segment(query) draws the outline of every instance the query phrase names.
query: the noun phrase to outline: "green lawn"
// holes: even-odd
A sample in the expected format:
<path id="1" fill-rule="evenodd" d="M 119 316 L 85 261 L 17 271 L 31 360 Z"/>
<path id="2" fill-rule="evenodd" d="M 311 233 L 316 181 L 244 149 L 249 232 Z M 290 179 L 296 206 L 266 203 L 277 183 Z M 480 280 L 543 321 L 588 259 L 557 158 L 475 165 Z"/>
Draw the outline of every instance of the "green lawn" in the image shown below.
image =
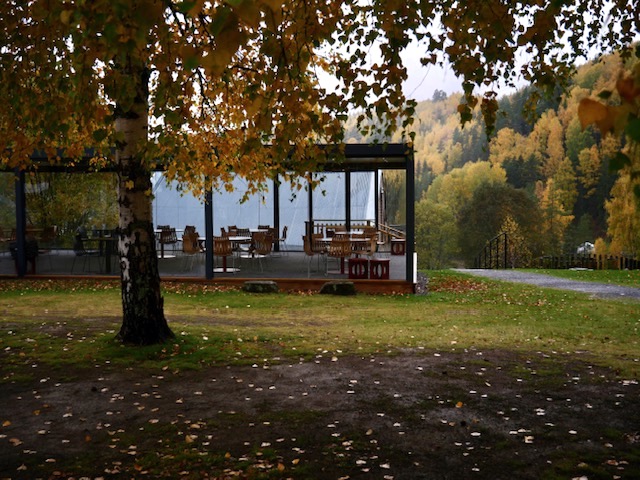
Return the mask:
<path id="1" fill-rule="evenodd" d="M 433 478 L 504 478 L 505 472 L 517 471 L 520 478 L 639 478 L 640 453 L 637 448 L 640 302 L 596 300 L 582 294 L 486 280 L 448 271 L 429 273 L 428 295 L 364 295 L 341 297 L 306 293 L 260 295 L 196 284 L 164 284 L 166 315 L 177 338 L 161 346 L 126 347 L 114 340 L 122 319 L 118 281 L 0 281 L 0 402 L 5 406 L 0 421 L 0 476 L 19 480 L 35 478 L 231 478 L 264 479 L 407 478 L 429 467 Z"/>
<path id="2" fill-rule="evenodd" d="M 526 271 L 551 275 L 563 278 L 568 278 L 574 280 L 596 282 L 617 285 L 636 287 L 640 287 L 640 270 L 574 270 L 552 269 L 526 269 Z"/>
<path id="3" fill-rule="evenodd" d="M 640 303 L 594 300 L 583 294 L 542 289 L 532 286 L 500 283 L 449 272 L 429 272 L 429 293 L 425 295 L 358 295 L 354 297 L 338 297 L 315 294 L 291 294 L 259 295 L 187 284 L 165 285 L 166 316 L 177 337 L 170 345 L 141 348 L 125 348 L 113 340 L 119 328 L 121 307 L 118 283 L 8 281 L 0 283 L 0 320 L 4 334 L 0 339 L 6 367 L 28 375 L 27 360 L 54 364 L 107 362 L 129 364 L 133 359 L 155 365 L 162 360 L 168 367 L 189 368 L 218 364 L 248 364 L 267 360 L 271 362 L 289 358 L 310 358 L 320 352 L 335 355 L 387 352 L 391 354 L 408 349 L 435 349 L 496 348 L 523 351 L 590 352 L 595 362 L 636 373 L 638 367 L 639 349 Z"/>

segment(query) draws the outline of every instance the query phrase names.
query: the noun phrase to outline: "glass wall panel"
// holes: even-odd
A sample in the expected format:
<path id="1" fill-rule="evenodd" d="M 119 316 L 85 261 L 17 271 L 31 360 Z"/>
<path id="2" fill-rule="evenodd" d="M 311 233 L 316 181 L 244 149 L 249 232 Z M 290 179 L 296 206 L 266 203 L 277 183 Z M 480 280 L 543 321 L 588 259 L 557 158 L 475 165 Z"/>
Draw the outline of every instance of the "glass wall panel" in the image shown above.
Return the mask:
<path id="1" fill-rule="evenodd" d="M 345 196 L 345 178 L 346 174 L 343 172 L 331 172 L 322 174 L 315 174 L 315 178 L 322 181 L 313 191 L 313 214 L 314 222 L 321 223 L 333 223 L 344 224 L 346 219 Z"/>

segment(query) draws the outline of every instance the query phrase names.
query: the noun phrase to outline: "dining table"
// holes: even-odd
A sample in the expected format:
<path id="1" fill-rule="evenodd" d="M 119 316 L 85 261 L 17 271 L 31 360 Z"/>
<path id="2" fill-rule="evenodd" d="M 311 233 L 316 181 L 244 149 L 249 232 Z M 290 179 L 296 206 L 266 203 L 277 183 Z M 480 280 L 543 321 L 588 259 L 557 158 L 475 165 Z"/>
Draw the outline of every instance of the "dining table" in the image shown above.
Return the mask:
<path id="1" fill-rule="evenodd" d="M 252 237 L 250 236 L 234 235 L 236 236 L 230 236 L 228 237 L 231 242 L 233 246 L 234 251 L 238 249 L 241 243 L 242 244 L 250 244 L 252 240 Z"/>

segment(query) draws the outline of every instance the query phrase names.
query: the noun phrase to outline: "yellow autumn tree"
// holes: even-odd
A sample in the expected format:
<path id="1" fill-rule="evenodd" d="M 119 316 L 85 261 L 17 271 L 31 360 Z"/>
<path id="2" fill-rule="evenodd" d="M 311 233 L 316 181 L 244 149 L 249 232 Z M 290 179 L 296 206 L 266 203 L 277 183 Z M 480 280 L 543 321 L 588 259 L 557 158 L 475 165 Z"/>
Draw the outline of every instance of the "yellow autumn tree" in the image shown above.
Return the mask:
<path id="1" fill-rule="evenodd" d="M 532 259 L 532 254 L 528 244 L 519 224 L 511 215 L 507 215 L 504 220 L 499 232 L 507 234 L 507 266 L 514 268 L 521 268 L 530 266 Z"/>
<path id="2" fill-rule="evenodd" d="M 564 193 L 558 186 L 554 179 L 549 179 L 546 183 L 538 182 L 536 186 L 536 194 L 538 198 L 541 212 L 543 220 L 540 226 L 540 233 L 545 242 L 548 254 L 557 255 L 564 253 L 565 247 L 564 243 L 566 232 L 574 217 L 563 202 Z"/>
<path id="3" fill-rule="evenodd" d="M 640 254 L 640 197 L 635 193 L 640 187 L 640 179 L 637 172 L 632 172 L 630 167 L 625 167 L 611 190 L 611 198 L 604 204 L 608 215 L 608 234 L 610 238 L 609 252 L 616 255 L 624 255 L 636 257 Z"/>

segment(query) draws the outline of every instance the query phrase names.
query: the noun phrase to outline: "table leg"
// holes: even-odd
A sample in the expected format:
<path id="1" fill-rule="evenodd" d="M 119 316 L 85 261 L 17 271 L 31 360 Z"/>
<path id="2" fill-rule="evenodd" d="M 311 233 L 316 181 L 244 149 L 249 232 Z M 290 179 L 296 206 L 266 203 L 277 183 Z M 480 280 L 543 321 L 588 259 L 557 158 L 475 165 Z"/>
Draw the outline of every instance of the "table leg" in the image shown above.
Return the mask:
<path id="1" fill-rule="evenodd" d="M 227 272 L 227 256 L 223 256 L 223 272 Z"/>

